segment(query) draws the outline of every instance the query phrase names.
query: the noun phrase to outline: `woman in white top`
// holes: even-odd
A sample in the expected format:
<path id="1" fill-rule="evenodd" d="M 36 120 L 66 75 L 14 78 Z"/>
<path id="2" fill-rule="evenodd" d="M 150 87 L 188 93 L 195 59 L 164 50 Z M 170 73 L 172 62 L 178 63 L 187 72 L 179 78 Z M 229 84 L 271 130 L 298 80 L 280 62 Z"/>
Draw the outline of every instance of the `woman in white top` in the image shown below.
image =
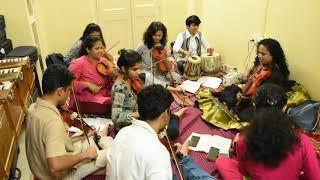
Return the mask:
<path id="1" fill-rule="evenodd" d="M 152 51 L 154 48 L 158 48 L 162 49 L 165 48 L 167 41 L 167 30 L 163 23 L 159 22 L 152 22 L 147 29 L 144 34 L 143 38 L 143 42 L 142 42 L 138 45 L 137 52 L 140 53 L 144 62 L 143 72 L 146 73 L 146 84 L 160 84 L 163 86 L 167 86 L 170 84 L 172 87 L 172 80 L 173 78 L 173 82 L 177 85 L 182 77 L 179 74 L 174 71 L 173 65 L 171 69 L 168 73 L 164 73 L 160 71 L 158 65 L 151 66 L 155 63 L 154 59 L 152 63 Z M 165 50 L 168 55 L 169 50 Z M 167 63 L 171 63 L 170 61 L 166 61 Z"/>

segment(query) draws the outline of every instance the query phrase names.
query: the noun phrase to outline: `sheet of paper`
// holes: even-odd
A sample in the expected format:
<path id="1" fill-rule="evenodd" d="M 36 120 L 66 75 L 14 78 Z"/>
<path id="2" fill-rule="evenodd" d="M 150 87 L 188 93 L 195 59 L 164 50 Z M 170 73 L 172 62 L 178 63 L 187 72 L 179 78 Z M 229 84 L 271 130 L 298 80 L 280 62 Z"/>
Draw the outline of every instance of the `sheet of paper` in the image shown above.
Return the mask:
<path id="1" fill-rule="evenodd" d="M 188 92 L 192 93 L 196 93 L 197 91 L 200 87 L 201 83 L 200 83 L 196 81 L 187 80 L 183 82 L 181 86 L 182 86 L 182 88 L 186 90 Z"/>
<path id="2" fill-rule="evenodd" d="M 97 117 L 95 118 L 83 118 L 84 120 L 87 124 L 96 128 L 96 130 L 101 131 L 107 126 L 110 124 L 113 124 L 111 119 L 101 118 L 102 117 Z"/>
<path id="3" fill-rule="evenodd" d="M 70 132 L 74 133 L 81 132 L 81 130 L 79 128 L 72 126 L 67 130 Z"/>
<path id="4" fill-rule="evenodd" d="M 190 140 L 192 136 L 196 136 L 200 137 L 200 139 L 196 147 L 193 147 L 189 146 L 189 150 L 190 149 L 194 151 L 202 151 L 208 153 L 211 147 L 214 147 L 219 149 L 220 150 L 220 154 L 229 154 L 229 150 L 231 145 L 231 139 L 226 138 L 216 135 L 203 134 L 195 133 L 193 132 L 188 138 L 188 140 Z"/>
<path id="5" fill-rule="evenodd" d="M 215 77 L 204 76 L 200 78 L 196 81 L 202 84 L 200 85 L 202 86 L 212 88 L 214 89 L 219 87 L 222 81 L 222 79 Z"/>

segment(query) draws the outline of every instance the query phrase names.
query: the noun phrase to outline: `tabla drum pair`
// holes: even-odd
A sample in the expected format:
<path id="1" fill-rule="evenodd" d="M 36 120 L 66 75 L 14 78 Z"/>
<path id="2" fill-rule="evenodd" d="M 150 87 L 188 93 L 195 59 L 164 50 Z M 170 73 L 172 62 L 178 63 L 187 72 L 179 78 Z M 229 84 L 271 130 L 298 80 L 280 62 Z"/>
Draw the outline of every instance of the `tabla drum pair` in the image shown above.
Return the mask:
<path id="1" fill-rule="evenodd" d="M 207 53 L 201 56 L 201 71 L 208 75 L 212 75 L 218 72 L 222 66 L 222 62 L 220 54 L 216 53 L 210 54 Z"/>
<path id="2" fill-rule="evenodd" d="M 222 62 L 221 57 L 218 53 L 214 53 L 210 55 L 210 54 L 207 53 L 203 55 L 202 54 L 201 58 L 198 56 L 192 56 L 188 58 L 184 68 L 184 78 L 188 79 L 189 80 L 198 80 L 202 75 L 202 73 L 205 73 L 207 75 L 212 75 L 218 72 L 222 66 Z"/>

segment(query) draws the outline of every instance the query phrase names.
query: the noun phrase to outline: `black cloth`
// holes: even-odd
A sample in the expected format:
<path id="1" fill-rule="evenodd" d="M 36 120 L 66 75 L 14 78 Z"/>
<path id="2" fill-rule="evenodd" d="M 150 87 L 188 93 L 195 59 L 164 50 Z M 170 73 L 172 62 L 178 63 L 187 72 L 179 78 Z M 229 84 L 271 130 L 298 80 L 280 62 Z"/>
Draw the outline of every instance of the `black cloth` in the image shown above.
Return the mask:
<path id="1" fill-rule="evenodd" d="M 178 60 L 177 65 L 178 69 L 180 73 L 181 74 L 185 73 L 184 72 L 185 61 L 181 61 L 183 60 L 179 61 Z"/>

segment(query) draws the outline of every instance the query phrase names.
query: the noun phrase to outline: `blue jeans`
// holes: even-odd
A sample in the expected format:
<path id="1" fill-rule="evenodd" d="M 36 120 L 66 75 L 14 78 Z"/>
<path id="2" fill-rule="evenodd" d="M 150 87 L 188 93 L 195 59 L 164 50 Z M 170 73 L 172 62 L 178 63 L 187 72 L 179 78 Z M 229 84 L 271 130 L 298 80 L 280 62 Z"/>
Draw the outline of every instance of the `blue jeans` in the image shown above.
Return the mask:
<path id="1" fill-rule="evenodd" d="M 194 162 L 190 156 L 184 156 L 180 161 L 180 163 L 183 173 L 185 179 L 188 180 L 196 180 L 194 179 L 203 180 L 215 180 L 217 179 L 206 172 L 194 163 Z M 174 175 L 173 179 L 177 179 L 175 175 Z"/>

